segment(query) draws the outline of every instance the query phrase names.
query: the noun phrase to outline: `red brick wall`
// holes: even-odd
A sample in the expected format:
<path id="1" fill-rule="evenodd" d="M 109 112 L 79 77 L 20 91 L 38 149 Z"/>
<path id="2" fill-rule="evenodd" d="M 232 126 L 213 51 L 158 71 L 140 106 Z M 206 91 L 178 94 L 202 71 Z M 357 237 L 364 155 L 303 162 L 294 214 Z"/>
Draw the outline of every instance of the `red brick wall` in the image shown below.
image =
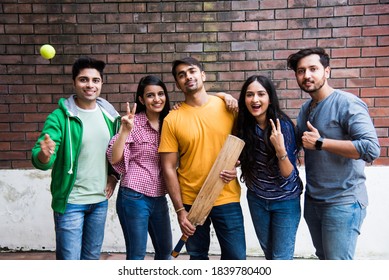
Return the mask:
<path id="1" fill-rule="evenodd" d="M 30 151 L 48 114 L 57 107 L 57 100 L 72 93 L 70 69 L 74 59 L 80 55 L 89 55 L 104 60 L 107 64 L 103 94 L 122 113 L 126 101 L 133 102 L 137 81 L 146 74 L 155 74 L 161 77 L 167 84 L 172 100 L 182 100 L 182 94 L 176 91 L 170 71 L 170 63 L 176 58 L 192 54 L 205 63 L 208 91 L 226 91 L 237 97 L 243 81 L 252 74 L 259 73 L 270 76 L 277 86 L 283 108 L 294 118 L 308 96 L 300 91 L 295 81 L 293 72 L 285 68 L 288 55 L 303 47 L 322 46 L 330 53 L 332 70 L 330 84 L 334 87 L 349 91 L 359 96 L 367 103 L 382 146 L 381 157 L 373 164 L 388 165 L 389 87 L 389 4 L 384 0 L 305 0 L 219 1 L 146 1 L 80 0 L 76 1 L 2 0 L 0 6 L 0 169 L 31 168 Z M 57 54 L 51 62 L 43 59 L 39 54 L 40 45 L 50 43 L 56 48 Z M 62 4 L 45 4 L 49 2 Z"/>

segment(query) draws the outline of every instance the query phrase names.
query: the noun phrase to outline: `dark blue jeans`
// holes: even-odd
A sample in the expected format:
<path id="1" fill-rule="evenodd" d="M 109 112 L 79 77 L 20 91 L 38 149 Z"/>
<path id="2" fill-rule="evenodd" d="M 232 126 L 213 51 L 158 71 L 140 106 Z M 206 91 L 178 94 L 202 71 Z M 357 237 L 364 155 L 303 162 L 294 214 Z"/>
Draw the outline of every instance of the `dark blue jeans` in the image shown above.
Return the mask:
<path id="1" fill-rule="evenodd" d="M 172 244 L 172 234 L 167 200 L 165 196 L 157 197 L 150 197 L 125 187 L 120 187 L 118 192 L 116 208 L 119 219 L 123 231 L 126 247 L 126 260 L 143 260 L 146 254 L 147 240 L 149 234 L 153 244 L 155 251 L 154 259 L 159 260 L 166 260 L 171 258 Z"/>
<path id="2" fill-rule="evenodd" d="M 197 226 L 194 235 L 188 238 L 186 245 L 186 248 L 191 260 L 208 260 L 209 258 L 208 254 L 210 243 L 210 231 L 211 221 L 215 230 L 221 250 L 221 260 L 246 260 L 246 248 L 245 235 L 242 211 L 241 208 L 240 203 L 231 203 L 220 206 L 214 206 L 206 220 L 202 226 Z M 191 206 L 185 205 L 186 210 L 189 211 Z"/>
<path id="3" fill-rule="evenodd" d="M 248 189 L 247 194 L 248 204 L 256 234 L 266 259 L 271 260 L 288 260 L 293 259 L 295 244 L 296 234 L 301 217 L 300 197 L 293 199 L 282 201 L 271 201 L 260 198 Z"/>

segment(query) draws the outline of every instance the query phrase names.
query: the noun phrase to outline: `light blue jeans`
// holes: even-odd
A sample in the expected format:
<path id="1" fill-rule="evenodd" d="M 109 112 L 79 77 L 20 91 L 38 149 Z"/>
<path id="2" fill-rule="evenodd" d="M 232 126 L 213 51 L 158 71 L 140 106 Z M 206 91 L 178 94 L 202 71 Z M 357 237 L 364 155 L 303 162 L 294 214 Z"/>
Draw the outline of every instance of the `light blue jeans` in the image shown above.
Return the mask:
<path id="1" fill-rule="evenodd" d="M 208 254 L 210 243 L 210 229 L 211 221 L 215 230 L 221 250 L 221 260 L 246 260 L 246 249 L 244 225 L 242 212 L 240 203 L 229 203 L 227 204 L 213 207 L 209 215 L 203 225 L 197 226 L 194 235 L 188 238 L 186 245 L 187 252 L 190 256 L 190 260 L 208 260 L 209 258 Z M 191 206 L 187 205 L 184 205 L 187 211 L 189 211 Z"/>
<path id="2" fill-rule="evenodd" d="M 316 252 L 317 257 L 322 260 L 352 260 L 355 252 L 358 235 L 359 236 L 361 226 L 366 215 L 366 208 L 361 206 L 358 202 L 350 204 L 340 205 L 327 205 L 319 204 L 306 197 L 305 202 L 304 217 L 307 223 Z"/>
<path id="3" fill-rule="evenodd" d="M 247 189 L 247 199 L 250 212 L 255 231 L 261 247 L 264 252 L 266 260 L 289 260 L 293 259 L 295 246 L 296 234 L 301 217 L 300 197 L 293 199 L 282 201 L 271 201 L 260 198 L 253 192 Z"/>
<path id="4" fill-rule="evenodd" d="M 171 258 L 172 246 L 172 234 L 167 200 L 165 196 L 155 197 L 150 197 L 125 187 L 120 187 L 118 193 L 116 206 L 119 219 L 123 231 L 126 247 L 126 260 L 143 260 L 146 254 L 147 240 L 149 234 L 155 250 L 155 254 L 154 259 L 159 260 L 167 260 Z"/>
<path id="5" fill-rule="evenodd" d="M 98 260 L 100 257 L 101 249 L 104 237 L 104 233 L 108 204 L 108 200 L 104 200 L 103 202 L 92 204 L 81 205 L 68 203 L 64 214 L 54 212 L 54 217 L 56 237 L 56 259 L 61 260 Z"/>

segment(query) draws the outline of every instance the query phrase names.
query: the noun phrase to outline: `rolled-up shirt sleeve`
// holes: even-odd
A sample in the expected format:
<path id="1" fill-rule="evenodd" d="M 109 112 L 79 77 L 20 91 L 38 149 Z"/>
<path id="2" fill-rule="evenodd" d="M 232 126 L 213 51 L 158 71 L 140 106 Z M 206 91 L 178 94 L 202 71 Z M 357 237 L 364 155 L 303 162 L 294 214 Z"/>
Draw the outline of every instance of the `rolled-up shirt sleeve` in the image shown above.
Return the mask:
<path id="1" fill-rule="evenodd" d="M 110 141 L 108 145 L 107 152 L 106 151 L 107 158 L 110 163 L 115 171 L 120 174 L 122 175 L 125 174 L 126 171 L 125 156 L 122 157 L 120 161 L 114 164 L 112 163 L 112 159 L 113 145 L 117 139 L 118 138 L 118 134 L 116 134 Z M 129 150 L 125 147 L 128 145 L 125 145 L 124 150 L 124 155 L 126 154 L 126 150 Z"/>
<path id="2" fill-rule="evenodd" d="M 368 109 L 365 103 L 361 101 L 357 100 L 350 103 L 350 107 L 348 111 L 349 115 L 345 120 L 347 120 L 348 133 L 349 133 L 352 142 L 355 147 L 360 155 L 360 159 L 361 159 L 369 163 L 373 161 L 379 157 L 380 153 L 380 147 L 376 131 L 369 114 Z"/>

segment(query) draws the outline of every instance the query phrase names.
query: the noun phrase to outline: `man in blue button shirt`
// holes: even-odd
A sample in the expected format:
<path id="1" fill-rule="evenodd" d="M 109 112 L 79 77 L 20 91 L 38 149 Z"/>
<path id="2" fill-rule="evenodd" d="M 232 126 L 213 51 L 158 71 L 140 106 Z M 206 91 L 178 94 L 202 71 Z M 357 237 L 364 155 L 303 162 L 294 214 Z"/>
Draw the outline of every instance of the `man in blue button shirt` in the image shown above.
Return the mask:
<path id="1" fill-rule="evenodd" d="M 304 208 L 304 217 L 306 221 L 319 259 L 353 259 L 357 240 L 363 220 L 366 215 L 366 208 L 368 201 L 364 172 L 365 162 L 371 162 L 379 156 L 380 150 L 376 132 L 371 120 L 366 104 L 353 94 L 332 88 L 327 82 L 330 75 L 329 57 L 323 48 L 309 48 L 290 55 L 287 62 L 289 68 L 293 70 L 298 84 L 302 90 L 308 93 L 312 97 L 302 107 L 297 119 L 298 140 L 304 149 L 306 172 L 306 188 Z"/>

